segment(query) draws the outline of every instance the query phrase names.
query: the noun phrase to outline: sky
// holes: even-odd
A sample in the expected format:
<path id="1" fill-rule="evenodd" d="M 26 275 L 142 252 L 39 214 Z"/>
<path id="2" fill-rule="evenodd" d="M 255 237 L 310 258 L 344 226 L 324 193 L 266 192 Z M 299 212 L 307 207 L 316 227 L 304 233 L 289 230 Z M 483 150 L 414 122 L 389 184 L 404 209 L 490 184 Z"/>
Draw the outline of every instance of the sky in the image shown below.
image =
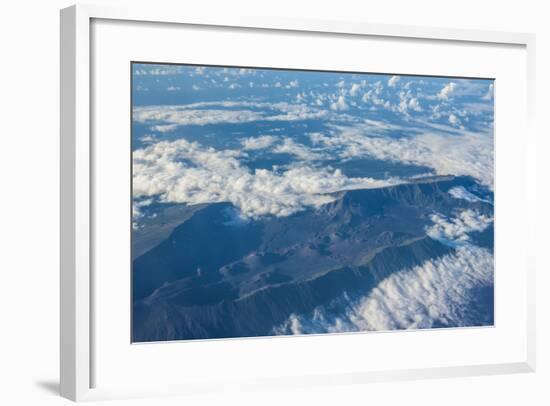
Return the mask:
<path id="1" fill-rule="evenodd" d="M 493 188 L 493 80 L 399 75 L 214 67 L 133 63 L 132 68 L 132 127 L 134 219 L 136 225 L 148 206 L 155 203 L 181 203 L 192 204 L 230 201 L 237 209 L 241 219 L 252 219 L 264 216 L 285 216 L 329 202 L 336 191 L 386 186 L 406 182 L 418 177 L 434 175 L 469 175 L 489 189 Z"/>

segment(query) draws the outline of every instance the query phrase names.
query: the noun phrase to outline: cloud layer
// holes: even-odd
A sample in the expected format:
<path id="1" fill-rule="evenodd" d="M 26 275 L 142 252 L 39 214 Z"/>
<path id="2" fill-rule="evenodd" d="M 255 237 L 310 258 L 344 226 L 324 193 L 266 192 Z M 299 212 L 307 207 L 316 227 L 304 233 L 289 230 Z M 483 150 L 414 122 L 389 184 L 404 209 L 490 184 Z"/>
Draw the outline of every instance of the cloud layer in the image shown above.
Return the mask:
<path id="1" fill-rule="evenodd" d="M 483 202 L 492 203 L 491 202 L 476 195 L 472 193 L 460 185 L 449 190 L 448 193 L 453 197 L 457 199 L 460 199 L 465 200 L 470 202 L 474 202 L 479 201 Z"/>
<path id="2" fill-rule="evenodd" d="M 470 241 L 468 234 L 474 231 L 482 231 L 490 225 L 493 221 L 493 217 L 477 213 L 470 209 L 460 212 L 455 218 L 448 218 L 436 212 L 429 217 L 433 224 L 426 229 L 427 234 L 432 238 L 447 243 L 452 242 L 454 246 L 458 243 L 464 243 Z"/>
<path id="3" fill-rule="evenodd" d="M 331 201 L 335 198 L 329 194 L 337 191 L 387 186 L 398 183 L 398 179 L 379 180 L 367 177 L 353 178 L 346 177 L 341 171 L 328 168 L 316 168 L 304 165 L 293 166 L 284 171 L 259 169 L 252 171 L 241 165 L 239 159 L 244 152 L 233 150 L 218 150 L 204 147 L 197 143 L 181 139 L 171 142 L 160 142 L 133 152 L 133 189 L 134 197 L 155 197 L 164 202 L 185 203 L 192 204 L 222 202 L 230 202 L 238 208 L 242 217 L 255 218 L 268 215 L 277 216 L 286 216 L 309 207 L 316 207 Z M 298 154 L 303 152 L 292 142 L 280 145 L 287 152 Z"/>
<path id="4" fill-rule="evenodd" d="M 336 317 L 324 308 L 317 308 L 310 317 L 293 315 L 282 325 L 274 329 L 275 334 L 329 333 L 357 331 L 380 331 L 400 329 L 412 329 L 429 328 L 439 325 L 458 327 L 470 325 L 480 319 L 491 320 L 486 308 L 479 309 L 480 315 L 466 314 L 465 309 L 473 299 L 471 290 L 493 286 L 493 257 L 487 250 L 469 245 L 458 247 L 455 253 L 435 260 L 427 261 L 421 265 L 395 273 L 381 282 L 367 297 L 355 302 L 350 301 L 344 314 Z"/>
<path id="5" fill-rule="evenodd" d="M 293 121 L 319 119 L 327 115 L 325 111 L 298 104 L 278 103 L 231 102 L 207 102 L 182 105 L 152 106 L 134 107 L 133 112 L 133 120 L 138 123 L 149 124 L 157 131 L 175 130 L 178 126 L 197 125 L 201 126 L 206 125 L 226 123 L 234 124 L 239 123 L 246 123 L 258 121 Z M 233 108 L 240 107 L 240 109 Z"/>
<path id="6" fill-rule="evenodd" d="M 351 126 L 333 126 L 332 134 L 317 134 L 312 137 L 312 141 L 316 144 L 324 145 L 337 152 L 342 159 L 351 159 L 361 157 L 372 157 L 382 160 L 386 160 L 424 166 L 434 169 L 437 174 L 444 175 L 465 175 L 472 176 L 491 188 L 494 182 L 493 165 L 493 152 L 492 137 L 482 133 L 464 132 L 456 135 L 443 132 L 419 132 L 410 136 L 396 137 L 378 135 L 370 125 L 362 124 Z"/>

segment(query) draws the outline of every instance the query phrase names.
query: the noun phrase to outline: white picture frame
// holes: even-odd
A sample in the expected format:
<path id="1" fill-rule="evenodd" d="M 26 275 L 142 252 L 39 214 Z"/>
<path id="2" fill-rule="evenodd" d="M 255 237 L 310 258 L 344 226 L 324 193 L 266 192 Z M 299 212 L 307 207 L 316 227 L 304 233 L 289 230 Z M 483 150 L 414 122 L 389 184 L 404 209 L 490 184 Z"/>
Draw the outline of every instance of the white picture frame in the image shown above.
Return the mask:
<path id="1" fill-rule="evenodd" d="M 314 32 L 322 35 L 339 34 L 375 37 L 404 38 L 416 40 L 434 40 L 465 44 L 476 43 L 515 45 L 525 47 L 527 58 L 527 89 L 526 102 L 527 118 L 524 138 L 531 161 L 527 171 L 534 173 L 535 140 L 534 121 L 534 93 L 535 83 L 534 60 L 535 38 L 533 34 L 482 31 L 330 21 L 259 18 L 233 20 L 221 17 L 189 17 L 183 7 L 171 10 L 151 8 L 114 8 L 102 6 L 77 5 L 61 10 L 61 246 L 60 293 L 61 352 L 60 379 L 62 396 L 77 401 L 104 397 L 137 396 L 151 393 L 132 389 L 109 390 L 93 389 L 91 371 L 94 361 L 91 339 L 94 326 L 91 305 L 93 285 L 92 271 L 93 229 L 92 187 L 91 108 L 91 25 L 93 20 L 166 23 L 201 26 L 230 27 L 284 31 L 290 34 L 297 32 Z M 266 382 L 266 385 L 357 383 L 385 380 L 413 379 L 525 372 L 535 371 L 535 273 L 533 253 L 529 252 L 530 260 L 521 271 L 526 273 L 527 285 L 525 358 L 519 362 L 510 362 L 430 368 L 417 368 L 306 376 L 298 381 L 291 377 Z M 528 215 L 532 231 L 535 220 L 534 195 L 529 201 Z M 183 384 L 169 390 L 174 393 L 187 393 Z M 528 184 L 526 188 L 532 192 L 536 185 Z M 166 393 L 167 388 L 159 388 L 157 393 Z"/>

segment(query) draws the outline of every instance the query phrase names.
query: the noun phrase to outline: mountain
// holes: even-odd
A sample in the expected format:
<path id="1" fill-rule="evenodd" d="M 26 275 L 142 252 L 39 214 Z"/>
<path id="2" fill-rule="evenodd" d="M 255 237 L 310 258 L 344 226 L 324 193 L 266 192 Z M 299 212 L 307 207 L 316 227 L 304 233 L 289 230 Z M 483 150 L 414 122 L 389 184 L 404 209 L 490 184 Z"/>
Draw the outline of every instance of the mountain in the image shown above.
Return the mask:
<path id="1" fill-rule="evenodd" d="M 229 203 L 217 203 L 203 206 L 185 214 L 180 224 L 155 246 L 134 259 L 132 272 L 133 308 L 133 342 L 271 335 L 274 327 L 284 322 L 292 313 L 307 313 L 345 293 L 351 295 L 366 294 L 383 279 L 395 272 L 447 254 L 454 249 L 427 236 L 425 229 L 431 222 L 429 216 L 435 212 L 450 216 L 457 210 L 472 209 L 482 214 L 493 215 L 493 206 L 485 200 L 474 201 L 454 198 L 448 191 L 453 187 L 481 188 L 471 177 L 427 177 L 410 183 L 385 188 L 348 191 L 334 194 L 335 200 L 317 209 L 306 210 L 287 217 L 244 221 L 234 221 L 235 208 Z M 479 233 L 477 237 L 486 245 L 492 244 L 492 231 Z"/>

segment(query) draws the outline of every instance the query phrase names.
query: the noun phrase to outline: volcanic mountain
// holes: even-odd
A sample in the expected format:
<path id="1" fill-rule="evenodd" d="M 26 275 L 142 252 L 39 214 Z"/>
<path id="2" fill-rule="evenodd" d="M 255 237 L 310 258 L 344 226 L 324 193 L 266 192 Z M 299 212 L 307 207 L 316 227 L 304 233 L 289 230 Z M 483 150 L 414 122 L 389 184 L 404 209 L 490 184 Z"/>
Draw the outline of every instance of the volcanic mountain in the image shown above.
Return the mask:
<path id="1" fill-rule="evenodd" d="M 139 247 L 133 261 L 132 277 L 133 305 L 133 342 L 272 335 L 273 328 L 284 322 L 292 314 L 306 313 L 335 299 L 344 293 L 351 295 L 365 295 L 390 274 L 451 253 L 454 248 L 429 237 L 426 232 L 432 213 L 451 216 L 459 210 L 469 209 L 492 216 L 493 206 L 487 199 L 458 199 L 447 192 L 455 187 L 483 191 L 473 178 L 447 176 L 425 178 L 395 186 L 339 192 L 333 195 L 335 200 L 316 209 L 308 209 L 286 217 L 272 217 L 255 220 L 239 220 L 235 214 L 237 210 L 231 203 L 215 203 L 189 207 L 184 205 L 166 207 L 159 218 L 170 219 L 158 224 L 153 235 L 134 237 L 134 250 Z M 478 234 L 480 245 L 493 246 L 493 227 Z"/>

